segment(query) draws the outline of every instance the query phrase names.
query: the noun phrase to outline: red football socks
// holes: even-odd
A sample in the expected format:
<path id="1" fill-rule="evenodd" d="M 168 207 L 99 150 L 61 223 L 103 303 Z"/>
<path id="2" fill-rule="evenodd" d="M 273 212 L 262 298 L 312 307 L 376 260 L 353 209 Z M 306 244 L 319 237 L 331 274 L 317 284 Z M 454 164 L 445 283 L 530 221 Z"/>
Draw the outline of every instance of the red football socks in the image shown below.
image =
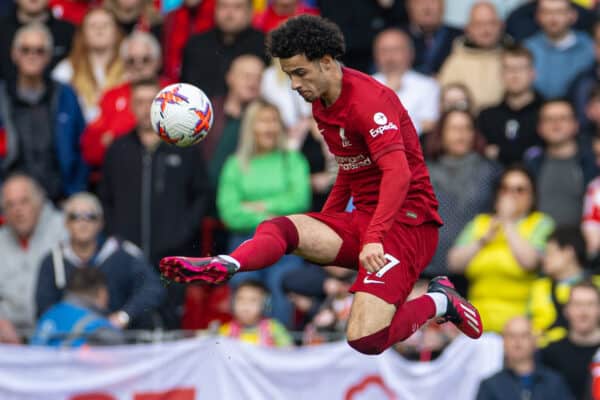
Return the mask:
<path id="1" fill-rule="evenodd" d="M 434 301 L 428 296 L 424 295 L 419 297 L 404 304 L 399 307 L 389 326 L 369 335 L 356 340 L 348 341 L 349 345 L 358 351 L 365 354 L 379 354 L 394 344 L 408 338 L 424 324 L 430 319 L 434 317 L 436 311 Z"/>
<path id="2" fill-rule="evenodd" d="M 289 219 L 285 217 L 278 217 L 261 223 L 257 228 L 253 238 L 244 242 L 229 255 L 240 263 L 240 267 L 239 271 L 250 271 L 265 268 L 275 263 L 286 254 L 290 253 L 296 249 L 298 245 L 298 232 L 293 222 Z"/>

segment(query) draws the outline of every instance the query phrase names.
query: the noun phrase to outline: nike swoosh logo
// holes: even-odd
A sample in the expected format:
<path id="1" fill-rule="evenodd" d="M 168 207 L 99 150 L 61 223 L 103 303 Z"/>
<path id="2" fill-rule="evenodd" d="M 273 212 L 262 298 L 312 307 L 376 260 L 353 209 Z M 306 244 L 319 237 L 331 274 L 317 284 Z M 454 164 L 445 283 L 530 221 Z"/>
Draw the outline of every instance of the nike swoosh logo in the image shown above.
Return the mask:
<path id="1" fill-rule="evenodd" d="M 367 284 L 372 283 L 384 284 L 386 282 L 375 280 L 369 279 L 368 275 L 367 277 L 366 275 L 363 280 L 363 283 Z"/>

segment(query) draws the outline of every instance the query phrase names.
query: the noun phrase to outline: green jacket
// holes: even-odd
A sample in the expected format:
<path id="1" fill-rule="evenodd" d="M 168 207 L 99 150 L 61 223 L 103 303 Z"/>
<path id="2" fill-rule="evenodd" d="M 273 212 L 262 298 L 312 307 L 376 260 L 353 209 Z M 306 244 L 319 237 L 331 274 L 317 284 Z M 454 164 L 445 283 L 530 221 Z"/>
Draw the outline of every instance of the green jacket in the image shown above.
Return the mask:
<path id="1" fill-rule="evenodd" d="M 303 155 L 296 151 L 276 152 L 254 157 L 250 162 L 246 172 L 241 167 L 236 155 L 232 156 L 227 159 L 220 176 L 217 193 L 217 206 L 221 219 L 230 230 L 240 233 L 250 233 L 263 221 L 273 217 L 303 212 L 309 210 L 311 197 L 310 186 L 309 166 Z M 265 206 L 265 211 L 255 211 L 243 205 L 248 202 L 262 202 Z"/>

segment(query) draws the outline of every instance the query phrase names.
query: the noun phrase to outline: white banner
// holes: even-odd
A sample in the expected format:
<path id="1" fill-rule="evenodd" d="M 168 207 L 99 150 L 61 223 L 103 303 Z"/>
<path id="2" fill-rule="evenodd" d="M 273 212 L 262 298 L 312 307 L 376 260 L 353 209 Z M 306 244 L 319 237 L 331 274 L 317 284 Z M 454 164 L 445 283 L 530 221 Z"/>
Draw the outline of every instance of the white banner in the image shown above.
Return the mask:
<path id="1" fill-rule="evenodd" d="M 405 400 L 474 399 L 480 380 L 500 370 L 502 362 L 502 340 L 494 335 L 485 335 L 480 340 L 474 341 L 462 336 L 458 337 L 439 358 L 431 362 L 409 362 L 390 350 L 379 356 L 367 356 L 357 353 L 344 342 L 304 348 L 279 350 L 254 346 L 219 337 L 201 338 L 168 343 L 74 350 L 59 350 L 48 348 L 1 345 L 0 350 L 0 400 L 190 400 L 219 399 L 260 400 L 293 399 L 306 400 L 333 399 L 347 400 L 386 399 Z"/>

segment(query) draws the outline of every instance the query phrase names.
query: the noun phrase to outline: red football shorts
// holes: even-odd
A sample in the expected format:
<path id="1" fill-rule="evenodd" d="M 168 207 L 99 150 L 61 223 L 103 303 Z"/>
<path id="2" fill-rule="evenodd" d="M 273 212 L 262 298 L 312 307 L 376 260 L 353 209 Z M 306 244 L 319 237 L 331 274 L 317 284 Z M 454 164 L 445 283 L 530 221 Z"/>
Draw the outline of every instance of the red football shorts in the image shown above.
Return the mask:
<path id="1" fill-rule="evenodd" d="M 376 273 L 368 273 L 358 261 L 363 236 L 365 234 L 372 215 L 356 211 L 350 213 L 345 212 L 333 213 L 307 213 L 307 215 L 324 223 L 330 227 L 342 238 L 343 242 L 335 261 L 332 265 L 336 265 L 348 268 L 358 269 L 358 275 L 350 290 L 352 293 L 360 291 L 369 293 L 378 297 L 391 304 L 398 306 L 404 303 L 420 274 L 428 265 L 434 255 L 438 241 L 438 225 L 434 223 L 415 226 L 395 222 L 383 241 L 385 256 L 388 261 L 386 265 Z"/>

